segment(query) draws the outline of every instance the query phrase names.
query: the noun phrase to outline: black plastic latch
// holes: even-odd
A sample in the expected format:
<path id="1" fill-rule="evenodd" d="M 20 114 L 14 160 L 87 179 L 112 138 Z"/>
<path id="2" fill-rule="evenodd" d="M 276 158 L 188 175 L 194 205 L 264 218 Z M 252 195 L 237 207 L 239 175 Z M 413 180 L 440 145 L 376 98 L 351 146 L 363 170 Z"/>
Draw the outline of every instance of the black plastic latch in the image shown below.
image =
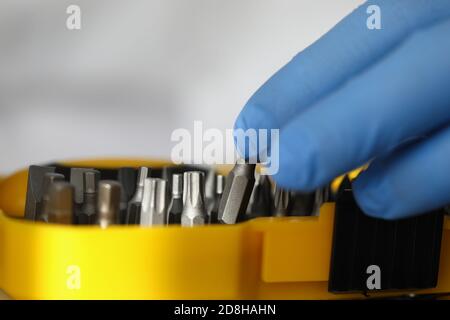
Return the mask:
<path id="1" fill-rule="evenodd" d="M 347 179 L 342 184 L 336 200 L 333 242 L 328 291 L 337 293 L 348 292 L 367 292 L 373 290 L 401 290 L 433 288 L 437 285 L 443 224 L 443 210 L 438 210 L 414 217 L 395 221 L 389 221 L 373 218 L 365 215 L 354 200 L 351 184 Z M 368 280 L 374 269 L 378 268 L 380 280 L 378 289 L 368 286 Z"/>

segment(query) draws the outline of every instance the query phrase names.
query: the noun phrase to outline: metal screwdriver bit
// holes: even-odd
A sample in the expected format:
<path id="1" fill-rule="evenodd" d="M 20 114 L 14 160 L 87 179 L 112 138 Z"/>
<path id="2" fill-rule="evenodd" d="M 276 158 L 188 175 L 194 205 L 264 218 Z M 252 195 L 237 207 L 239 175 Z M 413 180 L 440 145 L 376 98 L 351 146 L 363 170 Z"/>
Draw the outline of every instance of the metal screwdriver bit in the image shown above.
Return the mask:
<path id="1" fill-rule="evenodd" d="M 245 220 L 249 220 L 257 217 L 270 216 L 272 212 L 274 204 L 273 205 L 272 188 L 271 183 L 268 177 L 269 176 L 257 174 L 255 177 L 255 185 L 252 192 L 247 209 L 245 217 Z"/>
<path id="2" fill-rule="evenodd" d="M 55 167 L 48 167 L 36 166 L 34 165 L 29 167 L 28 174 L 27 192 L 26 196 L 25 211 L 24 215 L 25 219 L 34 221 L 36 220 L 43 194 L 43 183 L 44 177 L 46 173 L 55 173 Z"/>
<path id="3" fill-rule="evenodd" d="M 204 173 L 199 171 L 184 172 L 184 179 L 183 193 L 185 201 L 181 217 L 181 222 L 182 226 L 192 227 L 198 225 L 204 225 L 207 221 L 206 222 L 207 217 L 204 199 Z"/>
<path id="4" fill-rule="evenodd" d="M 215 196 L 212 203 L 211 203 L 209 208 L 208 209 L 208 221 L 210 224 L 214 224 L 218 223 L 218 214 L 219 206 L 223 193 L 223 192 L 225 185 L 225 177 L 222 175 L 217 175 L 216 180 L 216 189 Z"/>
<path id="5" fill-rule="evenodd" d="M 83 173 L 84 181 L 84 201 L 83 203 L 77 219 L 78 224 L 94 224 L 97 218 L 96 216 L 97 210 L 97 192 L 98 184 L 100 177 L 99 173 L 95 171 L 87 171 Z"/>
<path id="6" fill-rule="evenodd" d="M 181 224 L 181 216 L 183 209 L 183 174 L 172 174 L 172 196 L 167 215 L 167 224 Z"/>
<path id="7" fill-rule="evenodd" d="M 74 220 L 74 187 L 70 183 L 63 181 L 56 181 L 50 185 L 49 191 L 48 208 L 48 223 L 68 224 L 72 224 Z"/>
<path id="8" fill-rule="evenodd" d="M 91 168 L 71 168 L 70 173 L 70 183 L 74 186 L 75 190 L 75 203 L 80 205 L 83 203 L 84 199 L 84 172 L 93 171 L 97 171 Z"/>
<path id="9" fill-rule="evenodd" d="M 217 184 L 216 178 L 216 174 L 215 169 L 211 168 L 207 171 L 206 175 L 204 188 L 205 190 L 204 195 L 205 193 L 205 203 L 207 207 L 208 207 L 211 202 L 213 202 L 216 194 L 216 182 Z"/>
<path id="10" fill-rule="evenodd" d="M 97 224 L 104 228 L 110 225 L 118 223 L 120 207 L 121 186 L 119 182 L 115 181 L 107 180 L 99 181 L 98 188 L 97 213 Z"/>
<path id="11" fill-rule="evenodd" d="M 164 225 L 166 220 L 167 210 L 167 204 L 168 200 L 167 193 L 167 184 L 166 180 L 158 178 L 146 178 L 144 184 L 144 188 L 143 197 L 140 216 L 140 225 L 145 226 Z"/>
<path id="12" fill-rule="evenodd" d="M 74 186 L 75 192 L 74 198 L 75 206 L 75 223 L 78 223 L 78 217 L 80 216 L 81 210 L 84 200 L 84 172 L 96 172 L 100 175 L 100 171 L 90 168 L 70 168 L 70 183 Z"/>
<path id="13" fill-rule="evenodd" d="M 121 191 L 120 212 L 120 216 L 119 218 L 120 224 L 125 224 L 126 219 L 127 215 L 128 204 L 134 194 L 136 189 L 137 171 L 135 168 L 128 167 L 124 167 L 119 169 L 117 173 L 117 179 L 121 186 Z"/>
<path id="14" fill-rule="evenodd" d="M 283 189 L 278 186 L 275 187 L 274 204 L 274 209 L 273 216 L 278 217 L 288 216 L 292 208 L 292 195 L 290 191 Z"/>
<path id="15" fill-rule="evenodd" d="M 143 196 L 145 179 L 148 177 L 150 170 L 146 167 L 141 167 L 138 171 L 135 192 L 133 196 L 129 202 L 128 207 L 126 220 L 126 224 L 140 224 L 140 215 L 141 207 Z"/>
<path id="16" fill-rule="evenodd" d="M 169 166 L 165 166 L 161 169 L 161 173 L 160 177 L 165 180 L 167 181 L 167 188 L 169 191 L 172 190 L 172 176 L 175 174 L 183 174 L 184 172 L 189 170 L 187 165 L 179 165 L 173 166 L 175 165 L 171 165 Z"/>
<path id="17" fill-rule="evenodd" d="M 65 179 L 64 175 L 56 173 L 47 173 L 44 175 L 42 191 L 43 189 L 42 201 L 40 207 L 40 212 L 38 212 L 38 216 L 37 220 L 40 221 L 44 222 L 48 222 L 48 212 L 49 208 L 48 204 L 49 200 L 49 194 L 50 188 L 52 184 L 58 181 L 64 181 Z"/>
<path id="18" fill-rule="evenodd" d="M 233 224 L 242 218 L 245 214 L 255 181 L 255 164 L 243 163 L 237 162 L 236 164 L 227 177 L 223 195 L 219 207 L 218 219 L 220 223 L 229 224 Z"/>

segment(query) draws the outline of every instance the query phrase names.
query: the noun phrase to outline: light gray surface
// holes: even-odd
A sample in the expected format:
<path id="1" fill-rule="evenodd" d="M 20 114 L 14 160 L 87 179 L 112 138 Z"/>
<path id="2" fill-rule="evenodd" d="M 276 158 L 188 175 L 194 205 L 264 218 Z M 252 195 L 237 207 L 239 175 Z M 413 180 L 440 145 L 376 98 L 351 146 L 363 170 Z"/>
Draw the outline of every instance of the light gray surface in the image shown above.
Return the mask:
<path id="1" fill-rule="evenodd" d="M 301 50 L 318 38 L 363 0 L 188 0 L 98 0 L 62 1 L 2 0 L 0 4 L 0 130 L 0 148 L 3 154 L 0 158 L 0 172 L 5 173 L 32 163 L 40 163 L 55 159 L 97 156 L 136 156 L 169 157 L 171 148 L 170 135 L 173 129 L 181 127 L 192 129 L 194 119 L 203 120 L 205 128 L 216 127 L 220 129 L 231 128 L 237 114 L 250 95 L 272 74 Z M 79 4 L 82 10 L 82 31 L 69 31 L 65 29 L 66 7 L 70 4 Z"/>

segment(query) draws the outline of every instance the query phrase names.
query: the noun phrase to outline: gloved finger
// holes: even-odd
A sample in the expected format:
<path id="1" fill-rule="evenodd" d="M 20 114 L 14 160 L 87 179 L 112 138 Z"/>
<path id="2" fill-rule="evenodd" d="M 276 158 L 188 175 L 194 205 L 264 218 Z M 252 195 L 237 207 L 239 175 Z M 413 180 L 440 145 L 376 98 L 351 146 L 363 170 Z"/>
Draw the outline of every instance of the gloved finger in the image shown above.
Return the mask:
<path id="1" fill-rule="evenodd" d="M 281 130 L 279 151 L 280 157 L 280 168 L 275 180 L 284 187 L 303 190 L 311 190 L 328 182 L 335 177 L 365 163 L 374 157 L 387 152 L 406 140 L 423 135 L 450 122 L 449 102 L 450 98 L 449 84 L 450 80 L 450 19 L 413 34 L 395 50 L 365 72 L 351 79 L 339 89 L 296 117 Z"/>
<path id="2" fill-rule="evenodd" d="M 360 72 L 375 62 L 392 49 L 404 38 L 416 30 L 428 25 L 433 22 L 450 16 L 450 0 L 401 0 L 397 1 L 387 0 L 366 2 L 344 19 L 331 30 L 312 45 L 300 53 L 262 86 L 251 98 L 241 112 L 236 121 L 235 128 L 248 129 L 263 129 L 281 128 L 293 117 L 336 89 L 349 78 Z M 366 23 L 368 16 L 366 10 L 371 3 L 379 6 L 381 10 L 382 30 L 369 30 Z M 245 151 L 244 145 L 238 143 L 237 147 L 243 156 L 249 156 Z"/>
<path id="3" fill-rule="evenodd" d="M 387 219 L 397 219 L 441 208 L 450 203 L 450 126 L 439 131 L 430 137 L 393 153 L 385 158 L 376 160 L 362 173 L 358 177 L 353 183 L 355 197 L 358 203 L 365 213 L 371 216 Z"/>

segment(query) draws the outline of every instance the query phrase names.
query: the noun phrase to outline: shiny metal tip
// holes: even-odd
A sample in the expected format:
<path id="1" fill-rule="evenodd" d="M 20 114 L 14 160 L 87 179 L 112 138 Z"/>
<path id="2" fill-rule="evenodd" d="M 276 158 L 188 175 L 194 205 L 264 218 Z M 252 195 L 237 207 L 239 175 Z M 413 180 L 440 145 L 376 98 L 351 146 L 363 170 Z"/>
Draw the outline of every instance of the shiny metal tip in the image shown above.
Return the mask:
<path id="1" fill-rule="evenodd" d="M 144 226 L 161 225 L 165 224 L 166 217 L 168 204 L 167 189 L 167 181 L 163 179 L 157 178 L 146 178 L 144 184 L 144 188 L 141 211 L 141 219 L 140 224 Z"/>
<path id="2" fill-rule="evenodd" d="M 140 167 L 138 171 L 137 186 L 144 186 L 145 179 L 148 177 L 148 173 L 149 171 L 147 167 Z"/>
<path id="3" fill-rule="evenodd" d="M 56 173 L 47 173 L 44 175 L 43 186 L 43 197 L 48 197 L 49 189 L 50 191 L 50 186 L 55 182 L 60 181 L 64 181 L 65 178 L 64 175 Z"/>
<path id="4" fill-rule="evenodd" d="M 183 174 L 173 174 L 172 177 L 172 197 L 175 198 L 179 198 L 182 196 L 183 192 Z"/>
<path id="5" fill-rule="evenodd" d="M 87 171 L 83 173 L 84 193 L 93 194 L 97 192 L 97 186 L 99 178 L 99 176 L 98 172 L 92 171 Z"/>
<path id="6" fill-rule="evenodd" d="M 104 180 L 99 182 L 98 187 L 98 200 L 97 204 L 98 224 L 104 227 L 118 222 L 120 206 L 121 192 L 121 186 L 119 182 L 115 181 Z"/>
<path id="7" fill-rule="evenodd" d="M 184 172 L 184 178 L 185 184 L 183 188 L 183 194 L 185 201 L 181 219 L 182 221 L 182 225 L 185 226 L 203 225 L 206 221 L 206 212 L 204 200 L 204 176 L 203 172 L 196 171 Z"/>
<path id="8" fill-rule="evenodd" d="M 74 191 L 74 187 L 70 183 L 63 181 L 56 181 L 50 185 L 49 189 L 48 198 L 48 221 L 54 223 L 71 224 L 73 220 L 73 211 Z"/>
<path id="9" fill-rule="evenodd" d="M 216 194 L 218 195 L 222 195 L 225 185 L 225 177 L 222 175 L 217 175 L 216 182 Z"/>

